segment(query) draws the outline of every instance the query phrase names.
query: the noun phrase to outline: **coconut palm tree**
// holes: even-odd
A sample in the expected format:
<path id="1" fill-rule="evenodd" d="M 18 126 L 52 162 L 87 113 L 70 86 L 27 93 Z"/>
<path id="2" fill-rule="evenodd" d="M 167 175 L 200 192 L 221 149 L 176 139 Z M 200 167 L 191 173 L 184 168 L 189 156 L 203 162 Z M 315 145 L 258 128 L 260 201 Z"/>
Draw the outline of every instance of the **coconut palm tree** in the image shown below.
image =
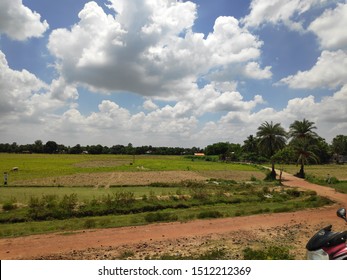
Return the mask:
<path id="1" fill-rule="evenodd" d="M 314 123 L 309 121 L 304 118 L 301 122 L 297 120 L 290 125 L 289 135 L 292 139 L 290 143 L 293 147 L 297 155 L 298 159 L 298 163 L 300 163 L 300 170 L 298 174 L 299 177 L 304 178 L 305 176 L 304 168 L 305 164 L 307 164 L 310 159 L 316 162 L 318 161 L 318 157 L 314 152 L 317 148 L 316 144 L 319 137 L 317 133 L 312 130 L 317 129 Z"/>
<path id="2" fill-rule="evenodd" d="M 287 134 L 283 127 L 279 123 L 273 124 L 272 121 L 270 123 L 266 122 L 262 123 L 258 128 L 257 136 L 259 139 L 259 148 L 270 158 L 279 150 L 286 146 L 286 142 Z M 271 160 L 272 167 L 271 176 L 272 180 L 276 178 L 275 165 L 274 160 Z"/>

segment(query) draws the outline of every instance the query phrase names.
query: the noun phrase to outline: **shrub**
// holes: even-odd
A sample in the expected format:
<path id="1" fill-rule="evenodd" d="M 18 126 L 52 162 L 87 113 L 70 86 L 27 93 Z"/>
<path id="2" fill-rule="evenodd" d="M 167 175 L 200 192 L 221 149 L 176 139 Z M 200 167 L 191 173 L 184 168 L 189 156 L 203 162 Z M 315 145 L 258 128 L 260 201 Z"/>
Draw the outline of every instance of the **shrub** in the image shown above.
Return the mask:
<path id="1" fill-rule="evenodd" d="M 74 193 L 70 195 L 64 195 L 64 196 L 60 202 L 59 205 L 59 207 L 69 212 L 73 211 L 77 206 L 78 201 L 77 194 Z"/>
<path id="2" fill-rule="evenodd" d="M 154 222 L 167 221 L 176 221 L 178 220 L 178 216 L 170 213 L 166 213 L 157 212 L 153 213 L 149 213 L 145 216 L 145 220 L 150 223 Z"/>
<path id="3" fill-rule="evenodd" d="M 294 197 L 299 197 L 301 196 L 301 192 L 295 189 L 289 189 L 285 191 L 287 192 L 286 193 L 291 196 Z"/>
<path id="4" fill-rule="evenodd" d="M 212 218 L 218 218 L 223 217 L 223 214 L 221 212 L 217 211 L 214 211 L 210 210 L 208 211 L 204 211 L 199 213 L 198 216 L 199 219 Z"/>
<path id="5" fill-rule="evenodd" d="M 254 182 L 258 180 L 257 179 L 253 174 L 250 179 L 250 181 Z"/>
<path id="6" fill-rule="evenodd" d="M 327 183 L 330 184 L 336 184 L 340 182 L 336 177 L 329 177 L 331 178 L 327 179 Z"/>
<path id="7" fill-rule="evenodd" d="M 84 224 L 84 228 L 90 229 L 91 228 L 95 228 L 96 226 L 96 221 L 93 219 L 89 219 L 85 221 Z"/>
<path id="8" fill-rule="evenodd" d="M 276 179 L 275 177 L 274 179 L 273 173 L 272 175 L 271 171 L 267 171 L 266 174 L 265 179 L 264 177 L 264 181 L 275 181 Z"/>
<path id="9" fill-rule="evenodd" d="M 12 210 L 17 209 L 17 205 L 12 202 L 5 202 L 2 207 L 2 208 L 4 211 L 8 211 Z"/>

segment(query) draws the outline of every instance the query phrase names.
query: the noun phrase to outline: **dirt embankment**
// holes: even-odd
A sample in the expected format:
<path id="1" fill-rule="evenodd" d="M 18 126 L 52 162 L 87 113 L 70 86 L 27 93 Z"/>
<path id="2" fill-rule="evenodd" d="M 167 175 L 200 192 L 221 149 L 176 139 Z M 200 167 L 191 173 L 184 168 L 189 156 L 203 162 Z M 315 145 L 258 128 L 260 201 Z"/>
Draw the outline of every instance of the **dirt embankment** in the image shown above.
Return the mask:
<path id="1" fill-rule="evenodd" d="M 68 235 L 60 234 L 51 234 L 14 238 L 0 239 L 0 259 L 113 259 L 128 256 L 134 259 L 144 259 L 166 254 L 173 255 L 188 255 L 200 254 L 205 251 L 219 246 L 228 249 L 228 258 L 233 259 L 242 258 L 242 251 L 246 246 L 261 247 L 277 244 L 291 245 L 293 255 L 298 259 L 304 259 L 306 241 L 319 229 L 329 224 L 333 225 L 335 230 L 346 230 L 345 224 L 336 217 L 336 209 L 341 206 L 347 207 L 347 195 L 336 192 L 332 189 L 309 183 L 284 172 L 285 185 L 316 191 L 320 195 L 325 196 L 335 201 L 336 205 L 316 209 L 312 209 L 290 213 L 267 214 L 244 217 L 229 218 L 210 220 L 198 220 L 182 223 L 153 224 L 144 226 L 82 231 Z"/>

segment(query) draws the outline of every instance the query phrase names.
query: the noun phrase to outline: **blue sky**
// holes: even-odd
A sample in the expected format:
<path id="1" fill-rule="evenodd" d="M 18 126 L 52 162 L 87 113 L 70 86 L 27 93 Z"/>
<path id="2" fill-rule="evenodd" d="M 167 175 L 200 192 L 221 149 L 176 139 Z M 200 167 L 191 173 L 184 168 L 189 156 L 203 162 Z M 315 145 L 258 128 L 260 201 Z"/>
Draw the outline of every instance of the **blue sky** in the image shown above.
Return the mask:
<path id="1" fill-rule="evenodd" d="M 338 134 L 347 134 L 347 35 L 345 31 L 347 24 L 347 1 L 315 0 L 214 0 L 177 1 L 173 0 L 133 0 L 89 1 L 3 0 L 0 5 L 0 142 L 32 143 L 39 139 L 43 141 L 53 140 L 66 145 L 87 144 L 111 145 L 132 143 L 136 145 L 198 147 L 221 141 L 241 143 L 250 135 L 255 134 L 259 125 L 265 121 L 279 122 L 286 130 L 292 122 L 305 118 L 316 123 L 318 133 L 329 142 Z"/>

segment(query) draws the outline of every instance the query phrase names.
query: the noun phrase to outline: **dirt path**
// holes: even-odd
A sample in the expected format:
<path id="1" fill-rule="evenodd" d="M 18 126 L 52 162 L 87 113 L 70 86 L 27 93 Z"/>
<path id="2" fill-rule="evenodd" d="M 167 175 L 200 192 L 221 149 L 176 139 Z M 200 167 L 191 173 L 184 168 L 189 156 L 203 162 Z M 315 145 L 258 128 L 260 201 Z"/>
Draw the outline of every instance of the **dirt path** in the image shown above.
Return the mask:
<path id="1" fill-rule="evenodd" d="M 275 241 L 291 245 L 297 259 L 304 258 L 305 244 L 312 234 L 324 225 L 332 224 L 335 230 L 345 230 L 345 225 L 336 218 L 336 209 L 341 206 L 347 207 L 347 194 L 336 193 L 333 189 L 309 183 L 284 172 L 283 176 L 285 185 L 297 187 L 316 191 L 319 195 L 324 196 L 336 201 L 335 205 L 318 209 L 307 210 L 290 213 L 269 214 L 244 217 L 229 218 L 209 220 L 199 220 L 182 223 L 153 224 L 144 226 L 80 231 L 70 235 L 57 234 L 48 234 L 14 238 L 0 239 L 0 259 L 112 259 L 120 257 L 121 253 L 128 252 L 131 258 L 140 259 L 153 256 L 157 254 L 193 254 L 205 250 L 210 246 L 227 246 L 230 251 L 229 257 L 235 259 L 240 258 L 240 250 L 246 246 L 261 246 L 267 242 Z"/>

